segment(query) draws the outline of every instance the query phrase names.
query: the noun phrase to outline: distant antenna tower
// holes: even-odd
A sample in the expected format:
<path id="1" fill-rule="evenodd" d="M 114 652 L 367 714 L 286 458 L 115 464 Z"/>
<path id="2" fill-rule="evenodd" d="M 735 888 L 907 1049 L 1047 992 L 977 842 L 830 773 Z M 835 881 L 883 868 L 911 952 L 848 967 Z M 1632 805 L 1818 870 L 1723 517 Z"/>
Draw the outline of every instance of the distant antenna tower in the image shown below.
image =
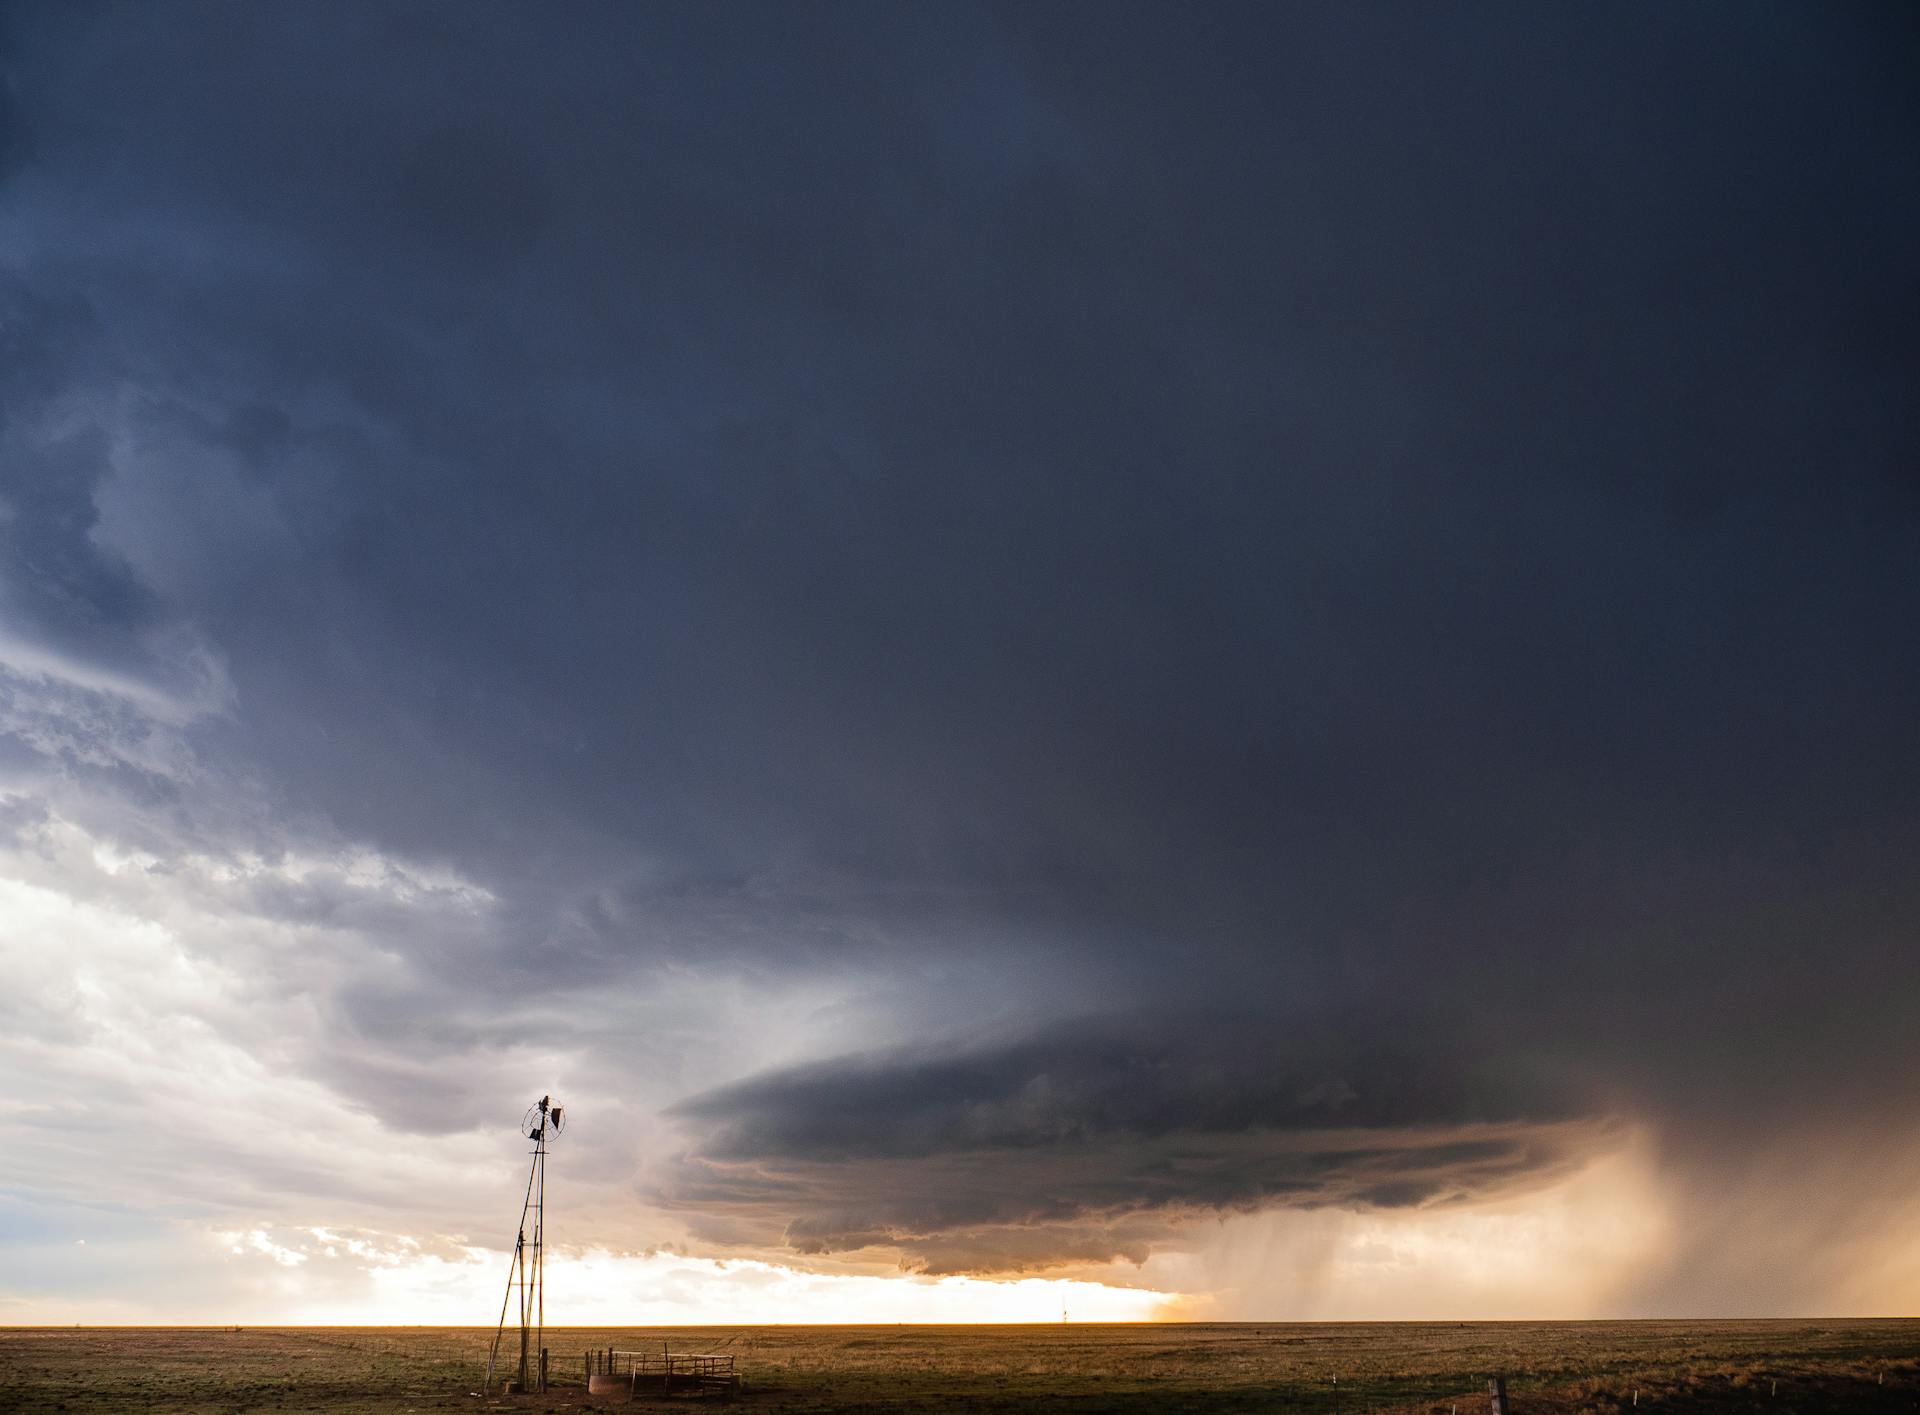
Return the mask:
<path id="1" fill-rule="evenodd" d="M 543 1231 L 545 1164 L 550 1144 L 564 1129 L 564 1108 L 544 1095 L 525 1113 L 520 1132 L 535 1143 L 513 1259 L 496 1334 L 488 1357 L 487 1388 L 491 1391 L 510 1306 L 517 1291 L 519 1344 L 516 1392 L 545 1391 L 547 1375 L 544 1342 L 544 1254 Z"/>

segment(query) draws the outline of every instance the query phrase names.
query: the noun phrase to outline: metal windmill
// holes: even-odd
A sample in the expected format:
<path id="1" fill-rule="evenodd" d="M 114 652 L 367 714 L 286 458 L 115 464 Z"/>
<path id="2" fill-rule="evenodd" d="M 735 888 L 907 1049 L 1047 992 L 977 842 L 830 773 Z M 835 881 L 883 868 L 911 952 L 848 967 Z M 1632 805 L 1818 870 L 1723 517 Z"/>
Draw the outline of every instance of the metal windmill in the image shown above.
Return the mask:
<path id="1" fill-rule="evenodd" d="M 549 1145 L 564 1130 L 564 1108 L 544 1095 L 525 1113 L 520 1132 L 535 1143 L 513 1259 L 496 1334 L 488 1357 L 487 1388 L 491 1390 L 509 1311 L 518 1292 L 519 1353 L 516 1391 L 546 1391 L 547 1364 L 544 1343 L 544 1178 Z"/>

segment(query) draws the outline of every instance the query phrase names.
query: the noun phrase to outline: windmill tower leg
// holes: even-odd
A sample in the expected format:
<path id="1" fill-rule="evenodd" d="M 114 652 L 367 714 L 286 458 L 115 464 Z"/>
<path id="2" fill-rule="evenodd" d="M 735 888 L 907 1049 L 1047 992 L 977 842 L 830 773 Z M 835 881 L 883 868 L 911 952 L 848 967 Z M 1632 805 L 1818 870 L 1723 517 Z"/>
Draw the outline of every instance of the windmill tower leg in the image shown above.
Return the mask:
<path id="1" fill-rule="evenodd" d="M 535 1164 L 536 1168 L 533 1257 L 532 1317 L 534 1329 L 533 1349 L 537 1353 L 544 1354 L 544 1175 L 546 1152 L 544 1126 L 536 1143 Z M 541 1393 L 545 1393 L 544 1366 L 542 1362 L 537 1383 Z"/>
<path id="2" fill-rule="evenodd" d="M 518 1246 L 520 1280 L 519 1285 L 520 1304 L 519 1309 L 519 1327 L 520 1345 L 518 1369 L 518 1389 L 522 1394 L 527 1390 L 528 1361 L 527 1299 L 528 1297 L 526 1250 L 524 1233 Z"/>
<path id="3" fill-rule="evenodd" d="M 531 1199 L 533 1175 L 530 1170 L 527 1198 L 523 1203 L 523 1214 L 507 1282 L 494 1340 L 489 1352 L 487 1372 L 487 1387 L 491 1388 L 496 1369 L 508 1308 L 513 1301 L 517 1289 L 520 1295 L 519 1323 L 523 1330 L 525 1325 L 524 1261 L 526 1205 Z"/>

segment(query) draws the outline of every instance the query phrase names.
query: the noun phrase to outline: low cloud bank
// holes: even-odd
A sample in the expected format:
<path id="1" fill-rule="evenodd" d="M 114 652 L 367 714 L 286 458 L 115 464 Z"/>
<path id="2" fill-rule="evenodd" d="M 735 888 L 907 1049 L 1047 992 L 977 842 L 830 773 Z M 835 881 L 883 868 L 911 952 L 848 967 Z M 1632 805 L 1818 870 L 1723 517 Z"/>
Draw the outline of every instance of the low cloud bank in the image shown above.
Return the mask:
<path id="1" fill-rule="evenodd" d="M 936 1271 L 1015 1270 L 1122 1257 L 1138 1262 L 1182 1224 L 1207 1215 L 1276 1205 L 1404 1208 L 1478 1198 L 1557 1177 L 1607 1139 L 1612 1126 L 1594 1094 L 1486 1049 L 1442 1042 L 1403 1052 L 1361 1030 L 1276 1026 L 1243 1015 L 1154 1019 L 1138 1016 L 1085 1020 L 989 1045 L 911 1048 L 789 1068 L 693 1098 L 675 1109 L 692 1142 L 657 1186 L 660 1201 L 699 1216 L 695 1229 L 719 1238 L 778 1240 L 809 1254 L 893 1245 L 912 1265 Z"/>

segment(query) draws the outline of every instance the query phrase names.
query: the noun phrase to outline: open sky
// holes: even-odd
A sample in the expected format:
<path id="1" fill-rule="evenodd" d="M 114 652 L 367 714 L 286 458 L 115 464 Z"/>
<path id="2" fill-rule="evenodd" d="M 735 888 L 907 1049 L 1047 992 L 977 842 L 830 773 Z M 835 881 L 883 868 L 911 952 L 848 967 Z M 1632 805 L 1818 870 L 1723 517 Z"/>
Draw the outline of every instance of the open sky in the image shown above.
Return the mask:
<path id="1" fill-rule="evenodd" d="M 1920 1281 L 1920 18 L 1895 4 L 257 4 L 9 4 L 0 30 L 0 1320 L 493 1320 L 524 1179 L 520 1112 L 549 1090 L 570 1106 L 554 1164 L 549 1316 L 574 1321 L 1111 1316 L 1346 1317 L 1912 1313 Z"/>

